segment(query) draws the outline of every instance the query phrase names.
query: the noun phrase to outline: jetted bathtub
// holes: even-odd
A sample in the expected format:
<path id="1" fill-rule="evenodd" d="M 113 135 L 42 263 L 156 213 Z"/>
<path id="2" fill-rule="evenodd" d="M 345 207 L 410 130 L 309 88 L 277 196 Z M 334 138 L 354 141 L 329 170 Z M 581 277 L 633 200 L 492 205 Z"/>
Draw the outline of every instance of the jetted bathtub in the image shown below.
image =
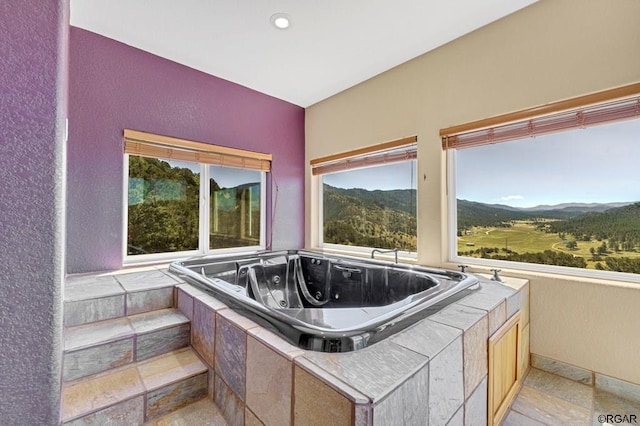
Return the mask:
<path id="1" fill-rule="evenodd" d="M 217 299 L 302 348 L 327 352 L 344 352 L 363 348 L 395 333 L 439 310 L 444 306 L 464 296 L 478 286 L 478 281 L 474 276 L 457 272 L 352 257 L 321 254 L 309 251 L 295 250 L 291 251 L 271 251 L 220 257 L 205 256 L 172 263 L 169 270 L 191 284 L 207 291 Z"/>

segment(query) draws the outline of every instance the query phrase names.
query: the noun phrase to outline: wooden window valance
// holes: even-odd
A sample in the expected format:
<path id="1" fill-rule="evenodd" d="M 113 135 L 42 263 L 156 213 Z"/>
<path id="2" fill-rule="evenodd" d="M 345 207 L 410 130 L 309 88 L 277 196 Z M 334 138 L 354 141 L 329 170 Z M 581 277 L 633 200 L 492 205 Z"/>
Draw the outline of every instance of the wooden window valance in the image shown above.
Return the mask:
<path id="1" fill-rule="evenodd" d="M 385 164 L 415 159 L 417 158 L 417 137 L 414 136 L 405 138 L 332 155 L 311 160 L 312 174 L 317 175 L 351 169 Z"/>
<path id="2" fill-rule="evenodd" d="M 559 132 L 629 119 L 640 118 L 640 83 L 630 85 L 592 94 L 490 118 L 440 130 L 443 149 L 457 149 L 483 145 Z"/>
<path id="3" fill-rule="evenodd" d="M 201 163 L 265 171 L 269 172 L 271 168 L 272 155 L 192 141 L 133 130 L 124 129 L 124 152 L 131 155 Z"/>

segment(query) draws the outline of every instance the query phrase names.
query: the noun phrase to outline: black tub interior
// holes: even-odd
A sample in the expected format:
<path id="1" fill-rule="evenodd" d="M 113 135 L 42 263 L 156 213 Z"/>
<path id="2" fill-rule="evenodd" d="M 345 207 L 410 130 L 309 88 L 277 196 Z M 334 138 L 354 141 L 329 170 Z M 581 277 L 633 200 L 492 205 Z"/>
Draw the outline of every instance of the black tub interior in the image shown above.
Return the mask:
<path id="1" fill-rule="evenodd" d="M 478 282 L 470 276 L 454 272 L 354 258 L 331 256 L 301 251 L 283 251 L 222 258 L 197 258 L 172 264 L 170 270 L 211 293 L 222 301 L 283 336 L 303 348 L 335 352 L 356 349 L 379 340 L 429 314 L 429 308 L 459 293 Z"/>

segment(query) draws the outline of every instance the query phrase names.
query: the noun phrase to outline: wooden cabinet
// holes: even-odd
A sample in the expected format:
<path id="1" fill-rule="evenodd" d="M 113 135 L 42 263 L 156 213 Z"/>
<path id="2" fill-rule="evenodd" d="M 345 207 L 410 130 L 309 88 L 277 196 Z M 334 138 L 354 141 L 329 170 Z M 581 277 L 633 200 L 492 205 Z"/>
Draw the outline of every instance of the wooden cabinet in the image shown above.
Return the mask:
<path id="1" fill-rule="evenodd" d="M 517 313 L 489 338 L 488 349 L 488 359 L 489 363 L 488 370 L 488 425 L 499 425 L 517 392 L 519 388 L 522 371 L 520 359 L 520 353 L 522 333 L 520 321 L 520 313 Z"/>

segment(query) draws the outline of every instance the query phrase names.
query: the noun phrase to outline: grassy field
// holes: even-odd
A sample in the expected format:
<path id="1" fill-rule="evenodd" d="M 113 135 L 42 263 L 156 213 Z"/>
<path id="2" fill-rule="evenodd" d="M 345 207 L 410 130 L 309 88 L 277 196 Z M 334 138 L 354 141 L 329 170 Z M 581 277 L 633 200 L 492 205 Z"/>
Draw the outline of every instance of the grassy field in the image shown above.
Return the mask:
<path id="1" fill-rule="evenodd" d="M 527 221 L 519 221 L 509 228 L 481 227 L 475 227 L 466 235 L 458 237 L 458 252 L 464 252 L 478 249 L 482 247 L 489 248 L 508 249 L 518 253 L 535 253 L 550 249 L 567 253 L 584 258 L 587 262 L 587 269 L 595 269 L 596 261 L 591 260 L 590 248 L 597 249 L 603 241 L 578 241 L 577 249 L 569 250 L 557 234 L 544 233 L 536 230 L 534 225 Z M 640 258 L 640 252 L 624 252 L 609 252 L 608 257 L 621 257 Z M 599 262 L 604 263 L 604 259 Z"/>

